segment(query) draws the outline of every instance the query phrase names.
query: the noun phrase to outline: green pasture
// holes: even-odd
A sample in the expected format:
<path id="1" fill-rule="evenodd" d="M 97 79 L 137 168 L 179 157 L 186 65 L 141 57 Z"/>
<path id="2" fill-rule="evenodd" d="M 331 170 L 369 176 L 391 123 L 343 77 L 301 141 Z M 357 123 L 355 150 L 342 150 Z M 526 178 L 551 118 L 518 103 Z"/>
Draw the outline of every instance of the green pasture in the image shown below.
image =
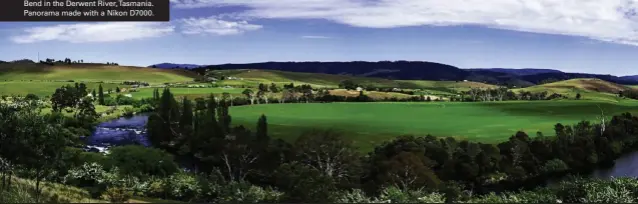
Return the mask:
<path id="1" fill-rule="evenodd" d="M 628 101 L 617 103 L 597 101 L 514 101 L 512 102 L 465 103 L 356 103 L 294 104 L 272 104 L 232 107 L 231 112 L 234 124 L 254 128 L 258 118 L 262 113 L 268 117 L 269 131 L 272 136 L 292 141 L 302 132 L 314 128 L 325 128 L 338 130 L 344 132 L 345 136 L 351 138 L 364 150 L 370 150 L 376 145 L 400 135 L 407 135 L 424 136 L 428 134 L 441 137 L 453 137 L 492 143 L 506 140 L 517 131 L 522 130 L 534 137 L 539 130 L 546 136 L 554 136 L 553 128 L 556 123 L 575 124 L 582 120 L 595 120 L 600 114 L 599 105 L 608 116 L 625 112 L 638 112 L 638 102 Z"/>
<path id="2" fill-rule="evenodd" d="M 24 96 L 28 94 L 34 94 L 40 96 L 49 96 L 54 93 L 56 89 L 68 84 L 73 86 L 76 82 L 60 82 L 38 81 L 0 81 L 0 95 L 19 95 Z M 102 83 L 103 89 L 105 91 L 111 89 L 115 90 L 117 88 L 115 87 L 126 88 L 130 86 L 120 84 L 112 83 Z M 84 82 L 89 90 L 98 89 L 100 83 L 90 82 Z"/>
<path id="3" fill-rule="evenodd" d="M 192 99 L 199 97 L 207 97 L 211 95 L 209 94 L 214 94 L 219 96 L 226 91 L 232 95 L 241 95 L 245 88 L 170 88 L 171 93 L 175 96 L 178 97 L 182 96 L 186 96 Z M 132 97 L 138 99 L 145 98 L 153 98 L 153 92 L 154 88 L 139 88 L 138 92 L 134 92 L 128 93 L 134 96 Z M 162 90 L 160 87 L 160 92 Z"/>
<path id="4" fill-rule="evenodd" d="M 337 88 L 340 82 L 346 80 L 350 80 L 358 84 L 366 86 L 389 87 L 397 87 L 400 85 L 395 81 L 387 79 L 377 78 L 357 77 L 351 76 L 313 73 L 290 72 L 271 70 L 221 70 L 216 72 L 220 75 L 236 77 L 243 80 L 223 80 L 219 83 L 226 85 L 236 86 L 238 85 L 255 86 L 261 83 L 268 83 L 266 84 L 274 83 L 280 85 L 292 83 L 297 85 L 304 84 L 308 84 L 314 87 Z"/>
<path id="5" fill-rule="evenodd" d="M 0 66 L 0 81 L 28 80 L 51 81 L 64 81 L 68 80 L 83 81 L 91 81 L 96 82 L 100 81 L 109 82 L 136 81 L 142 81 L 150 83 L 183 82 L 188 82 L 193 81 L 194 73 L 186 72 L 182 70 L 167 70 L 147 68 L 137 67 L 112 66 L 94 65 L 58 65 L 54 66 L 38 65 L 31 65 L 35 66 L 29 69 L 25 68 L 17 69 L 19 68 L 4 67 Z"/>
<path id="6" fill-rule="evenodd" d="M 438 81 L 416 80 L 396 80 L 401 85 L 399 86 L 403 88 L 418 89 L 426 89 L 437 90 L 437 88 L 444 88 L 453 90 L 458 91 L 467 91 L 473 88 L 487 89 L 488 88 L 498 88 L 498 86 L 494 85 L 477 82 L 467 81 Z"/>

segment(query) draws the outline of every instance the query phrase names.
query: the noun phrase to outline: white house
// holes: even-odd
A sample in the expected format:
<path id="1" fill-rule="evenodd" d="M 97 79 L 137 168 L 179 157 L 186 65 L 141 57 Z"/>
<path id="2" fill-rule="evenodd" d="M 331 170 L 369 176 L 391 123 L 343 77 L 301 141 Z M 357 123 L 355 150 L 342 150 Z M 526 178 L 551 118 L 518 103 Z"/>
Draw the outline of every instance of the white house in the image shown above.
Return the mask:
<path id="1" fill-rule="evenodd" d="M 362 91 L 365 90 L 361 87 L 358 87 L 357 86 L 356 91 Z"/>

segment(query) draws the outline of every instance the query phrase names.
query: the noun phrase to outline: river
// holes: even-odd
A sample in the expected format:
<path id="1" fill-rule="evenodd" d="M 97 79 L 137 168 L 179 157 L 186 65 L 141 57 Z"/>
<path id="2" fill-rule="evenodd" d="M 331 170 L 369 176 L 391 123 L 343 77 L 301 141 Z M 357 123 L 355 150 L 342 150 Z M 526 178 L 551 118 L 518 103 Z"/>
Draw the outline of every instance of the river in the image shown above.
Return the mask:
<path id="1" fill-rule="evenodd" d="M 134 144 L 137 145 L 150 146 L 150 143 L 147 138 L 146 127 L 145 127 L 148 120 L 148 114 L 142 114 L 129 117 L 123 117 L 98 124 L 90 137 L 85 138 L 86 146 L 85 150 L 96 152 L 108 152 L 108 148 L 114 146 L 130 145 Z"/>
<path id="2" fill-rule="evenodd" d="M 148 120 L 148 114 L 141 114 L 128 118 L 124 117 L 101 123 L 96 128 L 96 129 L 90 137 L 86 138 L 87 145 L 86 150 L 88 151 L 101 152 L 108 152 L 108 148 L 114 146 L 129 145 L 134 144 L 146 146 L 151 146 L 147 138 L 146 127 L 145 127 Z M 590 174 L 591 177 L 605 179 L 603 178 L 620 177 L 638 177 L 638 152 L 634 152 L 617 159 L 614 166 L 610 168 L 596 170 Z"/>
<path id="3" fill-rule="evenodd" d="M 603 179 L 615 177 L 638 177 L 638 152 L 634 152 L 623 156 L 616 160 L 614 166 L 610 168 L 604 169 L 598 169 L 593 172 L 590 176 L 595 178 L 599 178 Z"/>

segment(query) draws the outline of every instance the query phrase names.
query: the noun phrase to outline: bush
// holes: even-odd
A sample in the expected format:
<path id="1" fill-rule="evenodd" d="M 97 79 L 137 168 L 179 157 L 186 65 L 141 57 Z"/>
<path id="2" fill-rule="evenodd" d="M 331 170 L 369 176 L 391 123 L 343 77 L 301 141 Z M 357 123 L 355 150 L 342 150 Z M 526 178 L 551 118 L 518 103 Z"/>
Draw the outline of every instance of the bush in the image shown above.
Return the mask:
<path id="1" fill-rule="evenodd" d="M 38 100 L 40 99 L 37 95 L 31 94 L 27 94 L 25 97 L 26 100 Z"/>
<path id="2" fill-rule="evenodd" d="M 435 192 L 431 193 L 427 193 L 419 190 L 415 191 L 403 191 L 396 187 L 393 186 L 383 189 L 379 197 L 375 198 L 371 198 L 366 196 L 361 190 L 355 189 L 355 190 L 343 193 L 337 196 L 335 202 L 342 203 L 445 203 L 445 195 Z"/>
<path id="3" fill-rule="evenodd" d="M 107 186 L 113 183 L 116 178 L 117 173 L 117 169 L 115 169 L 111 172 L 106 172 L 102 165 L 95 163 L 84 163 L 81 167 L 77 167 L 69 170 L 68 174 L 64 177 L 64 183 L 71 184 L 88 190 L 92 197 L 97 198 L 105 191 Z"/>
<path id="4" fill-rule="evenodd" d="M 272 203 L 280 201 L 283 195 L 283 193 L 277 191 L 270 188 L 265 189 L 248 183 L 240 182 L 232 182 L 228 184 L 222 185 L 219 194 L 220 195 L 216 202 L 221 203 L 264 203 L 262 202 Z"/>
<path id="5" fill-rule="evenodd" d="M 166 190 L 169 194 L 171 199 L 174 199 L 190 201 L 192 199 L 197 197 L 201 192 L 198 183 L 198 181 L 194 175 L 181 172 L 171 175 L 164 184 Z"/>
<path id="6" fill-rule="evenodd" d="M 152 176 L 158 176 L 165 177 L 177 172 L 179 170 L 178 166 L 174 161 L 172 155 L 162 150 L 154 148 L 150 148 L 134 145 L 130 145 L 126 146 L 120 146 L 112 148 L 108 157 L 111 163 L 120 170 L 123 175 L 129 175 L 141 178 L 142 179 Z"/>
<path id="7" fill-rule="evenodd" d="M 110 187 L 106 189 L 106 191 L 101 195 L 102 199 L 107 200 L 111 202 L 118 203 L 122 203 L 127 201 L 132 197 L 132 193 L 123 188 L 113 187 L 114 188 Z"/>

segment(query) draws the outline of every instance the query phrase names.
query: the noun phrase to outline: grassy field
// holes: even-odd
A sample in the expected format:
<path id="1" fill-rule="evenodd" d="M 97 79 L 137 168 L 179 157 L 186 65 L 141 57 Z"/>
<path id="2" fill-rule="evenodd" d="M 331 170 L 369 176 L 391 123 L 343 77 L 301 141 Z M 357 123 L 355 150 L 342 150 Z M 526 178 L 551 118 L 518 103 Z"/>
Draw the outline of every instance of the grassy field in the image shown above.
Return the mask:
<path id="1" fill-rule="evenodd" d="M 572 79 L 568 80 L 545 84 L 525 88 L 512 90 L 515 92 L 526 91 L 534 92 L 533 93 L 546 91 L 550 94 L 556 93 L 564 95 L 573 100 L 579 92 L 582 96 L 582 100 L 598 100 L 615 102 L 625 100 L 620 98 L 619 98 L 617 92 L 633 88 L 631 87 L 596 79 Z"/>
<path id="2" fill-rule="evenodd" d="M 274 83 L 282 85 L 292 83 L 299 85 L 302 84 L 309 84 L 314 87 L 337 88 L 340 82 L 346 80 L 351 80 L 358 84 L 365 85 L 372 85 L 380 87 L 397 87 L 398 83 L 392 80 L 377 78 L 356 77 L 350 76 L 312 73 L 289 72 L 270 70 L 222 70 L 216 72 L 221 75 L 236 77 L 243 80 L 225 80 L 221 81 L 221 85 L 228 85 L 235 86 L 239 85 L 256 86 L 260 83 L 268 83 L 266 84 Z"/>
<path id="3" fill-rule="evenodd" d="M 22 65 L 19 68 L 5 67 L 0 66 L 0 80 L 24 80 L 55 81 L 59 80 L 92 81 L 111 81 L 115 82 L 130 81 L 144 81 L 150 83 L 181 82 L 188 82 L 193 80 L 196 75 L 192 73 L 178 70 L 167 70 L 138 67 L 115 66 L 103 65 L 81 65 L 83 64 L 47 66 L 49 65 L 34 64 L 32 68 L 27 68 Z M 12 64 L 6 64 L 3 66 L 8 66 Z"/>
<path id="4" fill-rule="evenodd" d="M 90 194 L 86 190 L 66 185 L 42 181 L 41 186 L 41 198 L 40 202 L 45 203 L 59 203 L 57 202 L 66 203 L 108 203 L 110 202 L 91 198 Z M 0 201 L 7 203 L 35 203 L 36 199 L 35 200 L 36 194 L 35 193 L 36 181 L 13 177 L 12 180 L 12 187 L 7 191 L 3 190 L 0 194 Z M 51 198 L 58 198 L 55 201 Z"/>
<path id="5" fill-rule="evenodd" d="M 451 89 L 458 91 L 467 91 L 473 88 L 487 89 L 488 88 L 498 88 L 498 86 L 477 82 L 467 81 L 458 81 L 460 82 L 452 81 L 436 81 L 414 80 L 399 80 L 397 81 L 400 85 L 398 86 L 403 88 L 420 89 L 443 88 Z"/>
<path id="6" fill-rule="evenodd" d="M 5 95 L 12 95 L 17 94 L 24 95 L 31 93 L 42 96 L 49 95 L 53 93 L 56 88 L 66 84 L 74 84 L 68 80 L 76 82 L 83 82 L 88 85 L 89 89 L 97 88 L 97 82 L 104 82 L 102 86 L 106 89 L 118 87 L 123 88 L 128 86 L 120 85 L 124 81 L 143 81 L 152 84 L 174 83 L 181 82 L 192 82 L 197 76 L 196 74 L 182 70 L 167 70 L 137 67 L 99 65 L 81 64 L 52 66 L 39 64 L 0 64 L 0 94 Z"/>
<path id="7" fill-rule="evenodd" d="M 364 94 L 376 100 L 382 100 L 386 98 L 391 98 L 395 97 L 398 99 L 403 99 L 413 97 L 419 95 L 410 95 L 401 93 L 391 92 L 366 91 L 364 91 Z M 332 90 L 329 90 L 330 94 L 339 96 L 356 97 L 359 95 L 359 92 L 354 90 L 336 89 Z M 431 100 L 435 100 L 439 98 L 438 96 L 432 95 L 425 95 L 424 93 L 424 97 L 430 96 Z"/>
<path id="8" fill-rule="evenodd" d="M 181 97 L 186 96 L 192 99 L 199 97 L 205 98 L 213 94 L 218 95 L 216 96 L 221 96 L 222 93 L 227 92 L 233 95 L 242 95 L 242 91 L 245 89 L 239 88 L 169 88 L 172 94 L 177 97 Z M 130 93 L 133 97 L 137 99 L 146 98 L 153 98 L 153 88 L 143 88 L 138 90 L 140 91 Z M 160 91 L 161 93 L 161 88 Z"/>
<path id="9" fill-rule="evenodd" d="M 267 114 L 270 134 L 275 137 L 281 137 L 287 140 L 293 140 L 302 132 L 311 128 L 330 128 L 343 131 L 347 137 L 352 138 L 363 150 L 370 150 L 374 146 L 400 135 L 410 134 L 420 136 L 431 134 L 435 136 L 448 136 L 484 142 L 498 142 L 506 140 L 517 131 L 521 130 L 527 132 L 531 136 L 535 136 L 537 131 L 541 131 L 546 137 L 554 135 L 553 128 L 556 123 L 573 124 L 583 120 L 595 120 L 600 112 L 596 105 L 600 105 L 607 115 L 618 114 L 624 112 L 638 112 L 638 102 L 630 101 L 615 103 L 596 101 L 515 101 L 511 102 L 473 103 L 341 103 L 315 104 L 275 104 L 232 107 L 231 112 L 234 124 L 242 124 L 253 129 L 260 114 Z"/>
<path id="10" fill-rule="evenodd" d="M 55 89 L 68 84 L 73 85 L 75 84 L 72 82 L 61 82 L 39 81 L 0 81 L 0 95 L 20 95 L 24 96 L 30 93 L 40 96 L 49 96 L 55 92 Z M 115 90 L 116 87 L 125 88 L 130 86 L 120 84 L 110 83 L 102 83 L 103 88 L 105 91 L 109 89 Z M 89 90 L 96 89 L 96 91 L 100 83 L 91 82 L 86 82 L 87 87 Z"/>

